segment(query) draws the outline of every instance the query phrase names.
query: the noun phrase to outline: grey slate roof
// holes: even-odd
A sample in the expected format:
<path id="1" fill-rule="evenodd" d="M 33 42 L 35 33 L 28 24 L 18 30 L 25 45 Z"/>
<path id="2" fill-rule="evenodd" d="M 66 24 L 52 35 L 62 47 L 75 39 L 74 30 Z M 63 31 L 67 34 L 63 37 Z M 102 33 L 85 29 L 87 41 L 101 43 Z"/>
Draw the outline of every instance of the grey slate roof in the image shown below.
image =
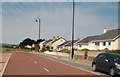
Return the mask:
<path id="1" fill-rule="evenodd" d="M 57 39 L 56 39 L 53 41 L 51 42 L 53 43 L 60 39 L 64 39 L 65 41 L 65 39 L 61 37 Z"/>
<path id="2" fill-rule="evenodd" d="M 70 43 L 70 41 L 67 41 L 65 42 L 58 46 L 68 45 L 66 44 Z"/>
<path id="3" fill-rule="evenodd" d="M 45 45 L 51 41 L 53 40 L 51 39 L 47 40 L 43 43 Z"/>
<path id="4" fill-rule="evenodd" d="M 95 36 L 90 36 L 85 38 L 78 43 L 87 43 L 91 41 L 96 39 L 96 38 L 100 36 L 97 35 Z"/>
<path id="5" fill-rule="evenodd" d="M 120 35 L 120 29 L 113 29 L 115 30 L 110 30 L 105 33 L 101 35 L 93 36 L 87 37 L 80 41 L 79 43 L 87 43 L 94 40 L 104 40 L 111 39 L 112 40 L 119 35 Z"/>
<path id="6" fill-rule="evenodd" d="M 72 45 L 72 41 L 69 42 L 69 43 L 64 46 L 71 46 Z M 81 40 L 74 40 L 74 44 L 79 41 Z"/>

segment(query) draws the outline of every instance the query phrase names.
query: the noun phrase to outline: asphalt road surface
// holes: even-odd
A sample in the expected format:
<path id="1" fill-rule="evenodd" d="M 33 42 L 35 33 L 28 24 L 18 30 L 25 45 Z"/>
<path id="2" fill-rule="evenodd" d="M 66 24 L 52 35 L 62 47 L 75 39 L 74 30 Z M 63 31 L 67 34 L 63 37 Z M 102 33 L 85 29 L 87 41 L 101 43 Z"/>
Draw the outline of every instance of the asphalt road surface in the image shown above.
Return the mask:
<path id="1" fill-rule="evenodd" d="M 101 76 L 98 76 L 90 72 L 84 71 L 70 66 L 57 62 L 50 60 L 46 58 L 44 58 L 39 55 L 31 54 L 32 53 L 20 52 L 16 52 L 12 53 L 11 57 L 8 63 L 4 73 L 3 72 L 3 76 L 6 75 L 79 75 L 84 76 L 84 75 L 86 76 L 99 77 Z"/>

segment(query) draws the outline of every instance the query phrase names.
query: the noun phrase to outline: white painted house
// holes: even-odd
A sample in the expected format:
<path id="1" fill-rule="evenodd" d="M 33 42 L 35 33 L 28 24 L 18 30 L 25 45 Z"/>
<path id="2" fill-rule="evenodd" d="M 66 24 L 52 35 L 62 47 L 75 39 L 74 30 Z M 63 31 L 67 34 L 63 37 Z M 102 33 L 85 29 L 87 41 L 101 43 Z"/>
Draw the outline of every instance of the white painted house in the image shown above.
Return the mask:
<path id="1" fill-rule="evenodd" d="M 51 50 L 57 50 L 57 47 L 67 41 L 63 38 L 61 37 L 55 37 L 57 38 L 53 37 L 55 38 L 48 40 L 43 43 L 43 45 L 48 46 L 49 46 Z"/>
<path id="2" fill-rule="evenodd" d="M 76 44 L 78 50 L 82 50 L 82 49 L 86 48 L 90 50 L 104 50 L 102 49 L 108 48 L 109 50 L 113 50 L 120 49 L 120 29 L 108 30 L 108 32 L 105 28 L 104 31 L 104 33 L 100 35 L 87 37 L 82 40 Z"/>
<path id="3" fill-rule="evenodd" d="M 62 44 L 66 42 L 67 41 L 63 38 L 62 37 L 58 38 L 53 41 L 52 42 L 51 48 L 54 50 L 57 50 L 57 47 Z"/>
<path id="4" fill-rule="evenodd" d="M 45 42 L 46 41 L 43 41 L 39 43 L 39 44 L 40 49 L 38 50 L 42 50 L 43 46 Z"/>
<path id="5" fill-rule="evenodd" d="M 58 51 L 65 49 L 71 50 L 72 48 L 72 42 L 71 41 L 67 41 L 62 44 L 58 46 Z M 74 41 L 74 49 L 78 48 L 77 47 L 75 44 L 76 44 L 81 40 L 79 38 L 75 40 Z"/>

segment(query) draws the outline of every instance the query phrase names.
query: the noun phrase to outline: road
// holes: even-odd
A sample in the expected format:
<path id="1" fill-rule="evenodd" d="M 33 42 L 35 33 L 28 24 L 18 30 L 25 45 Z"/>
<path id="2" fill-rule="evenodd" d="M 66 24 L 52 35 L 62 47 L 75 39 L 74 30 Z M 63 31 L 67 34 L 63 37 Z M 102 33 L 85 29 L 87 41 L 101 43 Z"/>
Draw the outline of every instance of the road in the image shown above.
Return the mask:
<path id="1" fill-rule="evenodd" d="M 13 52 L 9 61 L 6 68 L 4 74 L 3 72 L 3 76 L 8 75 L 80 75 L 84 76 L 83 75 L 87 76 L 98 77 L 98 76 L 90 72 L 85 71 L 72 67 L 68 65 L 67 65 L 57 62 L 50 60 L 39 55 L 37 55 L 25 52 Z"/>

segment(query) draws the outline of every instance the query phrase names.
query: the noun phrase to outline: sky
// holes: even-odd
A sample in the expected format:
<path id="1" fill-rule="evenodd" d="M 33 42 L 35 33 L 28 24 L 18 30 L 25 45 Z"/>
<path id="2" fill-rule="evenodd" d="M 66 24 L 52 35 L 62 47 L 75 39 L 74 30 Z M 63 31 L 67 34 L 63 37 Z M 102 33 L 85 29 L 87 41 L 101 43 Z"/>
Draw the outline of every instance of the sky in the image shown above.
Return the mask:
<path id="1" fill-rule="evenodd" d="M 67 40 L 71 40 L 72 21 L 72 2 L 29 2 L 14 2 L 14 0 L 10 2 L 9 2 L 5 1 L 7 2 L 3 2 L 0 5 L 2 5 L 2 22 L 1 20 L 2 26 L 2 43 L 18 44 L 26 38 L 30 38 L 36 40 L 38 39 L 38 22 L 34 21 L 38 18 L 42 19 L 41 20 L 41 38 L 44 39 L 49 39 L 53 37 L 53 36 L 57 36 L 65 38 Z M 109 29 L 114 29 L 118 28 L 118 3 L 116 2 L 75 2 L 75 39 L 78 38 L 82 39 L 89 36 L 99 35 L 103 33 L 103 30 L 104 28 Z"/>

